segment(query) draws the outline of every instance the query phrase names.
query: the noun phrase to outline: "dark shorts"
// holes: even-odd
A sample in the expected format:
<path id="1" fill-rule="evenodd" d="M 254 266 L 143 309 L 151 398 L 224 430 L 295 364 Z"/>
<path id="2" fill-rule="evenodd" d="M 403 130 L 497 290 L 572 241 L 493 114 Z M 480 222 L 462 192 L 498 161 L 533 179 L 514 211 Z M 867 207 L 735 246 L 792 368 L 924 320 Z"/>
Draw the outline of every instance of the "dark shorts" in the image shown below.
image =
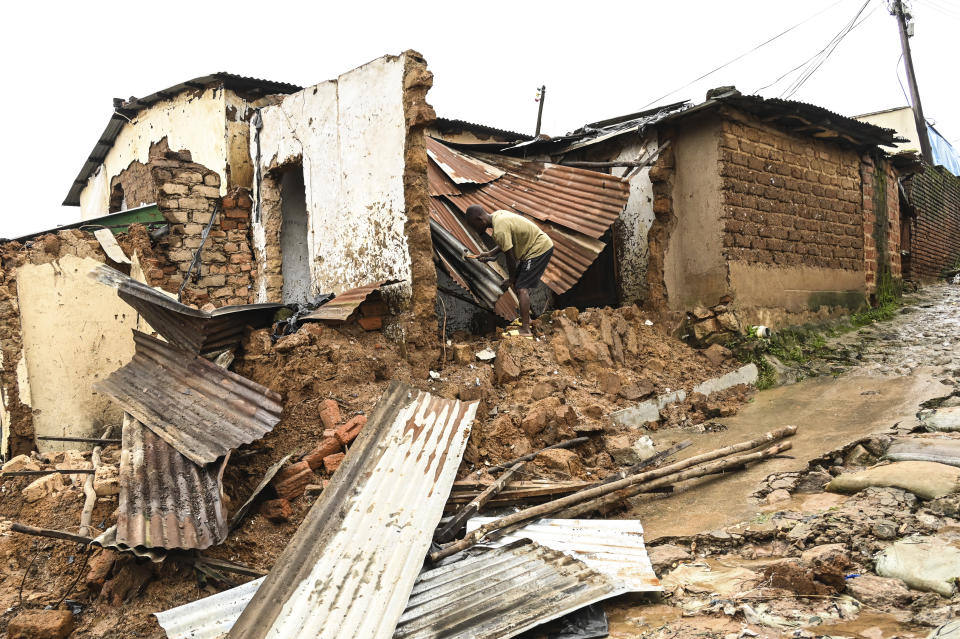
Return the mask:
<path id="1" fill-rule="evenodd" d="M 540 256 L 519 262 L 515 280 L 515 289 L 526 289 L 530 290 L 536 288 L 552 256 L 553 248 L 550 248 L 547 252 Z"/>

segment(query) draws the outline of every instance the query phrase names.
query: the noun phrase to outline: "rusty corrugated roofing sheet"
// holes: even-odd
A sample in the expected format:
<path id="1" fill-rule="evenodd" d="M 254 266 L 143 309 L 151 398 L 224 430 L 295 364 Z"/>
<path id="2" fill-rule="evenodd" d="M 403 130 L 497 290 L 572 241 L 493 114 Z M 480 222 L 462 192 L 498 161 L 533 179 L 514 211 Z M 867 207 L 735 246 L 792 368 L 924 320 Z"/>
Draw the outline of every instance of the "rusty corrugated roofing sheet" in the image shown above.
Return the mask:
<path id="1" fill-rule="evenodd" d="M 270 325 L 275 312 L 284 306 L 280 304 L 263 304 L 228 306 L 220 308 L 208 313 L 186 306 L 163 292 L 131 278 L 105 265 L 100 265 L 90 274 L 100 282 L 118 289 L 119 297 L 136 309 L 152 328 L 170 342 L 193 353 L 209 353 L 241 343 L 246 326 L 257 328 Z"/>
<path id="2" fill-rule="evenodd" d="M 600 240 L 623 211 L 629 197 L 629 184 L 620 177 L 588 170 L 502 156 L 478 153 L 475 159 L 485 166 L 494 166 L 504 172 L 499 178 L 483 183 L 454 183 L 439 165 L 427 169 L 432 198 L 431 217 L 472 250 L 479 250 L 475 242 L 463 228 L 463 224 L 446 206 L 447 201 L 462 213 L 471 205 L 479 204 L 489 212 L 500 209 L 524 215 L 536 223 L 554 242 L 554 253 L 542 279 L 556 294 L 562 294 L 571 288 L 596 259 L 606 245 Z M 516 309 L 507 303 L 498 303 L 498 315 L 516 317 Z M 441 142 L 431 139 L 429 143 L 434 148 L 446 148 Z M 470 157 L 460 151 L 457 157 Z"/>
<path id="3" fill-rule="evenodd" d="M 116 542 L 132 547 L 176 549 L 202 549 L 223 541 L 228 533 L 225 511 L 221 498 L 221 482 L 226 459 L 204 466 L 193 463 L 139 422 L 126 416 L 124 421 L 120 465 L 120 487 Z"/>
<path id="4" fill-rule="evenodd" d="M 644 545 L 642 524 L 636 520 L 544 519 L 540 519 L 513 530 L 493 540 L 485 540 L 482 545 L 488 547 L 498 547 L 524 539 L 529 539 L 541 545 L 570 555 L 635 592 L 658 591 L 662 589 L 653 568 Z M 494 519 L 490 517 L 474 517 L 467 522 L 468 532 Z"/>
<path id="5" fill-rule="evenodd" d="M 396 281 L 390 280 L 385 280 L 348 290 L 338 295 L 312 312 L 301 317 L 302 320 L 315 320 L 339 322 L 345 322 L 364 301 L 380 288 Z"/>
<path id="6" fill-rule="evenodd" d="M 473 553 L 438 568 L 421 571 L 406 604 L 406 608 L 392 636 L 396 639 L 499 639 L 512 637 L 536 626 L 593 603 L 629 591 L 625 587 L 573 557 L 541 546 L 528 540 L 522 540 L 497 549 Z M 264 580 L 258 579 L 240 586 L 188 604 L 155 614 L 168 639 L 217 639 L 226 634 Z"/>
<path id="7" fill-rule="evenodd" d="M 387 389 L 329 485 L 313 505 L 309 514 L 228 636 L 234 639 L 261 639 L 267 637 L 325 637 L 343 639 L 385 639 L 392 636 L 427 551 L 464 451 L 477 405 L 435 397 L 395 381 Z"/>
<path id="8" fill-rule="evenodd" d="M 481 160 L 452 149 L 433 138 L 426 137 L 426 147 L 428 156 L 453 184 L 483 184 L 493 181 L 503 175 L 504 171 Z"/>
<path id="9" fill-rule="evenodd" d="M 541 280 L 557 294 L 564 293 L 577 283 L 582 275 L 597 258 L 606 245 L 602 242 L 580 233 L 566 232 L 556 226 L 533 219 L 532 221 L 546 233 L 554 243 L 554 253 Z M 503 208 L 500 203 L 490 197 L 488 192 L 480 190 L 447 199 L 463 213 L 470 205 L 479 204 L 489 211 Z"/>
<path id="10" fill-rule="evenodd" d="M 218 366 L 207 360 L 138 331 L 134 331 L 135 353 L 130 362 L 93 386 L 95 390 L 111 397 L 136 419 L 188 458 L 198 464 L 209 464 L 238 446 L 255 441 L 271 430 L 279 420 L 282 408 L 280 395 L 252 381 Z"/>

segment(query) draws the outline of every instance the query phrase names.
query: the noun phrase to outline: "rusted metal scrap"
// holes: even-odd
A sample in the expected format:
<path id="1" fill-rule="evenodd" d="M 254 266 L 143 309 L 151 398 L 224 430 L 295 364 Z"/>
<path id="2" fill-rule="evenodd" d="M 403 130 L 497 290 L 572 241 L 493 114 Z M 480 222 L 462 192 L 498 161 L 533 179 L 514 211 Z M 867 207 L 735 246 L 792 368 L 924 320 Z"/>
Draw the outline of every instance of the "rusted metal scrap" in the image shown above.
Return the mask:
<path id="1" fill-rule="evenodd" d="M 202 549 L 224 541 L 228 532 L 225 509 L 222 501 L 222 475 L 228 458 L 203 466 L 192 462 L 139 422 L 131 419 L 124 424 L 120 468 L 120 490 L 117 523 L 116 542 L 132 547 L 178 549 Z"/>
<path id="2" fill-rule="evenodd" d="M 228 348 L 241 342 L 246 326 L 257 328 L 271 325 L 275 312 L 284 306 L 276 303 L 227 306 L 208 312 L 202 311 L 186 306 L 163 292 L 127 276 L 105 265 L 100 265 L 90 275 L 102 283 L 117 288 L 119 297 L 135 309 L 154 330 L 170 342 L 192 353 L 205 354 Z"/>
<path id="3" fill-rule="evenodd" d="M 282 408 L 280 395 L 257 383 L 224 369 L 205 359 L 138 331 L 133 331 L 136 350 L 132 360 L 105 379 L 94 384 L 94 389 L 112 398 L 136 419 L 190 460 L 200 465 L 211 463 L 231 450 L 259 439 L 278 423 Z"/>

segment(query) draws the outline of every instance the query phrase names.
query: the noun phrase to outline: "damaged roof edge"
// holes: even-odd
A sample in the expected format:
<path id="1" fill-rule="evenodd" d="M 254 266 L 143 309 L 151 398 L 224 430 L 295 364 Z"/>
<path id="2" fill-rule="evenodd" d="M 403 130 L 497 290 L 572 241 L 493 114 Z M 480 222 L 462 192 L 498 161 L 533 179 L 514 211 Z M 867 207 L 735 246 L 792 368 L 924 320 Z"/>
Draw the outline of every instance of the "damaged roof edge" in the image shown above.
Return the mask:
<path id="1" fill-rule="evenodd" d="M 223 72 L 218 72 L 188 80 L 141 98 L 133 98 L 117 105 L 115 100 L 114 112 L 72 184 L 62 206 L 80 206 L 80 195 L 90 178 L 105 159 L 124 126 L 138 112 L 160 101 L 169 99 L 182 92 L 191 89 L 205 88 L 213 84 L 219 84 L 225 88 L 240 92 L 259 92 L 263 94 L 289 94 L 303 89 L 299 85 L 249 77 Z"/>

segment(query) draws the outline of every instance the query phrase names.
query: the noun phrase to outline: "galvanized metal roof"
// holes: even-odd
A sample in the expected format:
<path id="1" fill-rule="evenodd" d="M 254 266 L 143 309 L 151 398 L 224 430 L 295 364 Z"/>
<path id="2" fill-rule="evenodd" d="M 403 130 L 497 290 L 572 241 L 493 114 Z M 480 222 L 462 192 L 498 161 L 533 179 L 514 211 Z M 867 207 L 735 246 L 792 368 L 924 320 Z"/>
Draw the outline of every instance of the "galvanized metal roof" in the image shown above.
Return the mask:
<path id="1" fill-rule="evenodd" d="M 464 184 L 485 184 L 497 179 L 504 174 L 504 171 L 477 158 L 461 153 L 430 137 L 426 137 L 426 148 L 429 157 L 440 171 L 446 175 L 452 183 L 459 185 Z"/>
<path id="2" fill-rule="evenodd" d="M 358 307 L 380 288 L 388 284 L 395 283 L 395 280 L 384 280 L 348 290 L 338 295 L 315 310 L 301 317 L 301 320 L 317 320 L 339 322 L 346 322 Z"/>
<path id="3" fill-rule="evenodd" d="M 134 331 L 135 353 L 130 362 L 93 386 L 95 390 L 112 398 L 125 410 L 186 457 L 198 464 L 209 464 L 233 449 L 262 437 L 279 421 L 282 408 L 280 395 L 252 381 L 218 366 L 207 360 L 138 331 Z"/>
<path id="4" fill-rule="evenodd" d="M 393 633 L 394 638 L 426 638 L 435 639 L 512 637 L 526 630 L 598 601 L 627 592 L 623 586 L 568 555 L 522 540 L 494 550 L 479 551 L 438 568 L 421 571 L 413 588 L 400 621 Z M 214 595 L 154 615 L 169 639 L 218 639 L 228 632 L 263 582 L 262 578 Z"/>
<path id="5" fill-rule="evenodd" d="M 169 99 L 186 90 L 194 90 L 219 85 L 232 90 L 249 94 L 289 94 L 303 89 L 297 85 L 237 75 L 224 72 L 217 72 L 180 83 L 142 98 L 132 98 L 128 100 L 114 100 L 114 111 L 104 130 L 74 181 L 64 201 L 62 206 L 80 206 L 80 195 L 88 180 L 103 162 L 123 128 L 137 112 L 162 100 Z"/>
<path id="6" fill-rule="evenodd" d="M 230 638 L 300 637 L 378 639 L 392 636 L 429 546 L 464 451 L 477 405 L 435 397 L 394 381 L 384 393 L 358 439 L 354 442 L 328 488 L 324 490 L 230 633 Z"/>
<path id="7" fill-rule="evenodd" d="M 189 460 L 135 419 L 126 416 L 123 424 L 120 466 L 120 487 L 116 541 L 131 547 L 182 549 L 202 549 L 223 541 L 228 533 L 225 511 L 221 498 L 221 482 L 227 457 L 217 463 L 201 466 Z"/>
<path id="8" fill-rule="evenodd" d="M 627 592 L 624 587 L 572 557 L 527 540 L 521 540 L 420 574 L 406 608 L 393 636 L 397 639 L 505 639 L 599 601 Z"/>
<path id="9" fill-rule="evenodd" d="M 484 541 L 482 545 L 488 547 L 498 547 L 524 539 L 529 539 L 541 545 L 572 556 L 634 592 L 658 591 L 662 590 L 645 548 L 641 523 L 637 520 L 542 519 L 512 530 L 497 539 Z M 495 518 L 490 517 L 474 517 L 467 522 L 468 533 Z"/>
<path id="10" fill-rule="evenodd" d="M 246 327 L 258 328 L 270 325 L 277 310 L 284 307 L 281 303 L 226 306 L 210 312 L 201 311 L 182 304 L 164 292 L 151 287 L 105 265 L 100 265 L 90 274 L 100 282 L 118 289 L 119 297 L 136 309 L 152 328 L 171 343 L 194 353 L 209 353 L 239 344 L 242 340 Z"/>

